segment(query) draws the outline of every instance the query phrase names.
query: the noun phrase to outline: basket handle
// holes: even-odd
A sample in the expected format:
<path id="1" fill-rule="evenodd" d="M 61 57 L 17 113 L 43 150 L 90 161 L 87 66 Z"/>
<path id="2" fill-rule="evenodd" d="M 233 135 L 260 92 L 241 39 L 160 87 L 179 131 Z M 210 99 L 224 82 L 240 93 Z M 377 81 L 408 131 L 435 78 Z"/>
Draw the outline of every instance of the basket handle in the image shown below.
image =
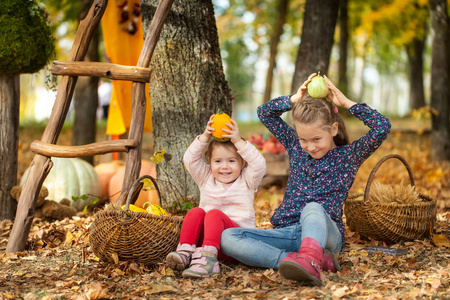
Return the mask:
<path id="1" fill-rule="evenodd" d="M 148 175 L 142 175 L 134 182 L 127 197 L 126 203 L 125 210 L 129 211 L 129 206 L 131 203 L 132 198 L 137 198 L 137 196 L 136 193 L 140 192 L 143 186 L 142 180 L 147 178 L 151 180 L 157 191 L 158 197 L 158 202 L 161 207 L 161 194 L 155 179 L 152 176 Z M 137 186 L 139 186 L 138 190 L 134 191 L 135 190 Z M 134 197 L 132 196 L 136 196 L 136 197 Z"/>
<path id="2" fill-rule="evenodd" d="M 415 182 L 413 176 L 412 171 L 409 165 L 405 159 L 401 156 L 397 154 L 391 154 L 382 158 L 374 167 L 372 171 L 369 176 L 368 180 L 364 194 L 364 202 L 367 202 L 369 199 L 369 190 L 376 172 L 383 163 L 387 160 L 392 158 L 396 158 L 400 160 L 404 165 L 406 168 L 408 172 L 411 183 L 412 186 L 415 187 Z"/>

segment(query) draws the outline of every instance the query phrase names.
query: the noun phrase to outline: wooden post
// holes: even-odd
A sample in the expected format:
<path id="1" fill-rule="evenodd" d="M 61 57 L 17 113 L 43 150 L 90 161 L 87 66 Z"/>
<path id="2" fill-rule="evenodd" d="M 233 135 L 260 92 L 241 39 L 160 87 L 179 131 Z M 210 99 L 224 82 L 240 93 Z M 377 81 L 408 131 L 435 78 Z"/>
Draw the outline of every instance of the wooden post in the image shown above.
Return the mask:
<path id="1" fill-rule="evenodd" d="M 44 181 L 51 169 L 52 165 L 50 157 L 44 156 L 36 154 L 30 166 L 29 174 L 23 186 L 17 209 L 15 221 L 11 232 L 5 252 L 18 252 L 24 250 L 26 242 L 35 212 L 35 202 Z M 69 108 L 76 83 L 78 77 L 68 76 L 63 76 L 59 86 L 54 106 L 41 140 L 45 143 L 56 144 Z M 72 49 L 69 55 L 69 61 L 82 61 L 86 53 L 93 33 L 100 21 L 106 8 L 107 0 L 95 0 L 86 18 L 81 21 L 78 29 Z"/>
<path id="2" fill-rule="evenodd" d="M 122 186 L 121 194 L 116 202 L 120 205 L 125 204 L 128 193 L 132 185 L 137 179 L 139 175 L 141 166 L 142 144 L 142 140 L 144 123 L 146 106 L 145 89 L 145 83 L 137 82 L 133 82 L 132 93 L 132 114 L 129 133 L 129 139 L 139 140 L 139 146 L 130 149 L 127 155 L 124 179 Z M 147 31 L 146 39 L 144 43 L 138 63 L 138 67 L 148 68 L 150 64 L 150 61 L 164 24 L 166 18 L 169 13 L 174 0 L 161 0 L 150 25 Z"/>

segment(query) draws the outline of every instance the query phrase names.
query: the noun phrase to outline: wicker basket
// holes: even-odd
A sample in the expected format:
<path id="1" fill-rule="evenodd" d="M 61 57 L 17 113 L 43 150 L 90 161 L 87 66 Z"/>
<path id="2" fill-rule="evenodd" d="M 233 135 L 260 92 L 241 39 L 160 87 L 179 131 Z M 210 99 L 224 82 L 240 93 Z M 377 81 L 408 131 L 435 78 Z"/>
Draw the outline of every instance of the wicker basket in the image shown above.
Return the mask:
<path id="1" fill-rule="evenodd" d="M 182 217 L 173 217 L 156 215 L 144 212 L 134 212 L 129 210 L 129 206 L 132 198 L 136 199 L 142 187 L 141 179 L 147 178 L 152 181 L 158 193 L 159 201 L 161 206 L 160 192 L 155 180 L 150 175 L 144 175 L 137 179 L 134 183 L 128 195 L 125 209 L 104 210 L 97 213 L 93 222 L 89 229 L 90 232 L 89 237 L 90 245 L 95 255 L 103 261 L 111 262 L 122 261 L 133 261 L 141 263 L 145 265 L 153 265 L 164 259 L 168 253 L 175 250 L 179 240 L 182 221 Z"/>
<path id="2" fill-rule="evenodd" d="M 362 237 L 371 238 L 388 243 L 395 243 L 408 240 L 423 239 L 430 236 L 431 231 L 434 226 L 436 218 L 436 201 L 429 197 L 419 193 L 420 201 L 406 204 L 400 204 L 395 202 L 389 203 L 380 203 L 376 201 L 369 201 L 369 193 L 372 182 L 376 172 L 381 165 L 387 160 L 391 158 L 397 158 L 403 163 L 408 172 L 411 183 L 411 186 L 415 186 L 413 175 L 410 167 L 404 158 L 396 154 L 392 154 L 384 157 L 376 164 L 369 177 L 364 194 L 364 196 L 361 200 L 361 195 L 350 197 L 345 201 L 344 211 L 346 218 L 346 222 L 351 231 L 357 231 Z"/>

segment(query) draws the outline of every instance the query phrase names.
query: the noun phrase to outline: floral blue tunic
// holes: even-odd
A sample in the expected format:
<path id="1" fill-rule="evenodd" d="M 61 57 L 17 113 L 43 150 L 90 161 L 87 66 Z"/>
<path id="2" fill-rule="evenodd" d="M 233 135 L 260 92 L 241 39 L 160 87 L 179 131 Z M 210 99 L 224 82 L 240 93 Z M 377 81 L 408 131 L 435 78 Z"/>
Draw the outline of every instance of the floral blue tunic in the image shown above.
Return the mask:
<path id="1" fill-rule="evenodd" d="M 370 129 L 367 134 L 347 145 L 337 147 L 331 150 L 321 159 L 315 160 L 301 148 L 300 141 L 295 130 L 281 119 L 281 115 L 285 112 L 291 110 L 292 106 L 289 100 L 290 95 L 276 98 L 258 107 L 258 115 L 261 121 L 288 151 L 290 166 L 290 173 L 282 204 L 276 209 L 271 219 L 274 229 L 293 225 L 299 222 L 302 210 L 307 203 L 316 202 L 322 205 L 331 218 L 337 224 L 344 243 L 345 226 L 342 219 L 344 202 L 353 183 L 357 172 L 362 163 L 378 148 L 387 137 L 391 127 L 390 120 L 365 104 L 358 103 L 350 108 L 348 112 L 364 122 Z"/>

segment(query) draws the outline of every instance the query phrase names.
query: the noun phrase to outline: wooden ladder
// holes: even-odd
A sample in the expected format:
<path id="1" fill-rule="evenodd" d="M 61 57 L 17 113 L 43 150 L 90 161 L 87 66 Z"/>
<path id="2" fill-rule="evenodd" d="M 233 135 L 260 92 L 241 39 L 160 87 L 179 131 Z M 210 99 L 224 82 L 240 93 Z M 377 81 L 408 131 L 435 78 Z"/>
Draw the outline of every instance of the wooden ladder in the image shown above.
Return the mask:
<path id="1" fill-rule="evenodd" d="M 133 183 L 138 177 L 140 171 L 143 133 L 146 105 L 145 84 L 149 83 L 151 71 L 149 67 L 150 61 L 167 16 L 174 0 L 161 0 L 146 34 L 146 38 L 138 61 L 137 66 L 124 66 L 115 64 L 83 61 L 94 31 L 100 22 L 106 8 L 108 0 L 94 0 L 92 5 L 86 17 L 81 21 L 67 62 L 55 61 L 50 71 L 56 75 L 62 75 L 52 112 L 40 142 L 35 140 L 31 145 L 31 150 L 36 154 L 30 166 L 28 176 L 22 188 L 22 192 L 19 200 L 14 224 L 7 245 L 6 252 L 14 252 L 23 251 L 34 216 L 36 200 L 43 183 L 52 167 L 51 157 L 74 157 L 89 156 L 114 152 L 127 152 L 125 174 L 120 196 L 117 201 L 122 206 Z M 56 144 L 68 112 L 78 76 L 87 76 L 102 77 L 117 80 L 132 81 L 132 112 L 128 139 L 106 141 L 79 146 L 60 146 Z"/>

